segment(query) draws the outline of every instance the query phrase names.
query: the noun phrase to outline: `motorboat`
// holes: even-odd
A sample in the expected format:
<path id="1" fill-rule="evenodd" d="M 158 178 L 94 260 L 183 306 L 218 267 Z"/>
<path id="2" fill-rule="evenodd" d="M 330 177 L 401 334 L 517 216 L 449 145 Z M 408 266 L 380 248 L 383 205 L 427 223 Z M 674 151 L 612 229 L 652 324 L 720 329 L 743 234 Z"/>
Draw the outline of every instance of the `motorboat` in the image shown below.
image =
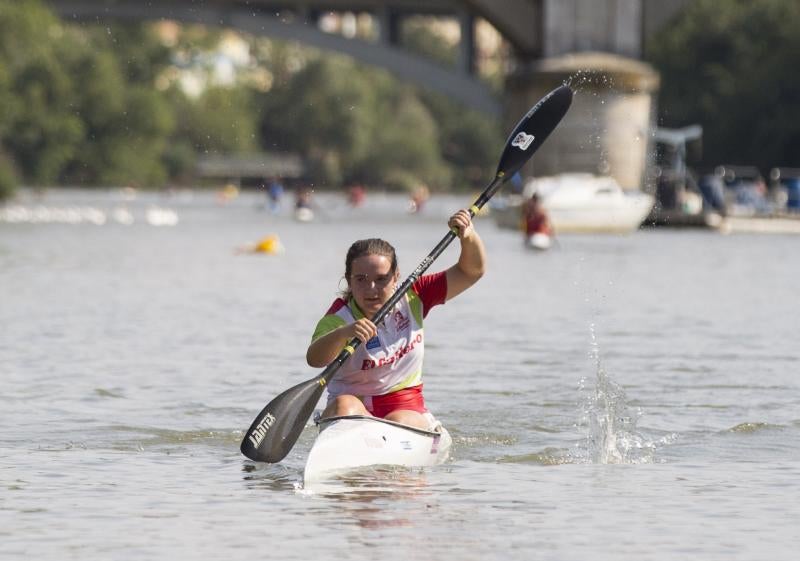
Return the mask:
<path id="1" fill-rule="evenodd" d="M 612 177 L 578 173 L 571 173 L 531 179 L 527 182 L 521 195 L 511 195 L 505 198 L 502 203 L 492 208 L 492 214 L 500 227 L 520 229 L 522 205 L 534 192 L 539 194 L 543 206 L 556 233 L 628 233 L 638 229 L 654 205 L 654 198 L 642 191 L 624 191 Z"/>
<path id="2" fill-rule="evenodd" d="M 443 463 L 449 455 L 452 439 L 447 430 L 439 424 L 434 430 L 426 430 L 375 417 L 362 415 L 350 415 L 318 419 L 319 433 L 309 453 L 305 466 L 303 479 L 305 485 L 350 471 L 371 466 L 429 467 Z"/>

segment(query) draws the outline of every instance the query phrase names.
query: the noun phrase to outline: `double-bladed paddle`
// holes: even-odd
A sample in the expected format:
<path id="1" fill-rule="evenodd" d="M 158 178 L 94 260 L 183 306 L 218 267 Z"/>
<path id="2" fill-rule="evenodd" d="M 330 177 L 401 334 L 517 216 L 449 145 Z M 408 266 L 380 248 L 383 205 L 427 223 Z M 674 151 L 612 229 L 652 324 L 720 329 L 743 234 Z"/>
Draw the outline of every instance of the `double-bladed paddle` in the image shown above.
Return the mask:
<path id="1" fill-rule="evenodd" d="M 251 460 L 275 463 L 283 459 L 293 447 L 311 415 L 327 384 L 346 360 L 354 353 L 361 341 L 354 337 L 335 359 L 318 375 L 283 392 L 266 405 L 253 422 L 245 435 L 240 448 L 242 453 Z M 500 159 L 495 177 L 469 209 L 473 217 L 497 191 L 503 183 L 517 172 L 528 160 L 560 122 L 571 104 L 573 94 L 569 87 L 561 86 L 545 96 L 521 119 L 509 137 Z M 405 294 L 433 262 L 456 237 L 456 233 L 450 230 L 444 237 L 379 310 L 372 319 L 373 323 L 379 323 Z"/>

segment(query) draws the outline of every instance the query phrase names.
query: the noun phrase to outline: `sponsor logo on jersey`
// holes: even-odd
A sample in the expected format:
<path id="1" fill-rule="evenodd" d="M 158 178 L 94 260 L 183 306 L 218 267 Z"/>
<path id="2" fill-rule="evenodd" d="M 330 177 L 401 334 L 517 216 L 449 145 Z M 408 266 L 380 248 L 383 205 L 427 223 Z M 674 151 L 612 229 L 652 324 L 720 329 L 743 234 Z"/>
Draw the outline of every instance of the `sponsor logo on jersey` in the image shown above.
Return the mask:
<path id="1" fill-rule="evenodd" d="M 377 360 L 369 359 L 363 360 L 361 370 L 369 370 L 374 368 L 392 364 L 399 360 L 414 349 L 417 344 L 422 343 L 423 338 L 421 333 L 418 333 L 414 339 L 409 344 L 404 346 L 388 357 L 383 357 Z"/>

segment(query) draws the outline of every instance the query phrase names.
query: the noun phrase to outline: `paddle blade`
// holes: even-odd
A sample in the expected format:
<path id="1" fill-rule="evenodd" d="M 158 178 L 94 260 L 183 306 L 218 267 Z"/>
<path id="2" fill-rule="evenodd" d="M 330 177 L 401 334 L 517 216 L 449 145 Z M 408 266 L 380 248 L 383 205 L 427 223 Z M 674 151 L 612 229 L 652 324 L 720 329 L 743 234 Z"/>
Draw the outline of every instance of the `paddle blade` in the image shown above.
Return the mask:
<path id="1" fill-rule="evenodd" d="M 571 105 L 573 93 L 569 87 L 564 85 L 554 90 L 541 99 L 520 121 L 510 135 L 500 160 L 497 171 L 497 176 L 508 179 L 522 167 L 536 151 L 560 122 Z"/>
<path id="2" fill-rule="evenodd" d="M 273 463 L 281 461 L 289 452 L 295 444 L 312 413 L 325 388 L 317 377 L 288 389 L 269 402 L 254 420 L 241 443 L 240 449 L 243 455 L 252 460 Z"/>

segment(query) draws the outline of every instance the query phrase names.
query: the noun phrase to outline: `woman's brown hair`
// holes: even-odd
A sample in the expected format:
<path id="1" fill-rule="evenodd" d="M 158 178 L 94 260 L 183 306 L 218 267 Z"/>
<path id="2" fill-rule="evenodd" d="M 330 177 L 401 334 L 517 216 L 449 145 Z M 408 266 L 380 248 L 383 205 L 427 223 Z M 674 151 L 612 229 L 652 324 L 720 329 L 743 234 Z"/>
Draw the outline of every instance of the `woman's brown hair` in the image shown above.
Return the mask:
<path id="1" fill-rule="evenodd" d="M 352 264 L 355 259 L 368 255 L 381 255 L 387 257 L 391 263 L 390 274 L 394 275 L 398 268 L 398 263 L 395 248 L 390 244 L 384 240 L 376 238 L 369 238 L 371 239 L 358 240 L 351 245 L 346 255 L 344 278 L 348 284 L 348 288 L 344 291 L 343 296 L 348 299 L 351 293 L 349 288 L 350 277 L 352 273 Z"/>

